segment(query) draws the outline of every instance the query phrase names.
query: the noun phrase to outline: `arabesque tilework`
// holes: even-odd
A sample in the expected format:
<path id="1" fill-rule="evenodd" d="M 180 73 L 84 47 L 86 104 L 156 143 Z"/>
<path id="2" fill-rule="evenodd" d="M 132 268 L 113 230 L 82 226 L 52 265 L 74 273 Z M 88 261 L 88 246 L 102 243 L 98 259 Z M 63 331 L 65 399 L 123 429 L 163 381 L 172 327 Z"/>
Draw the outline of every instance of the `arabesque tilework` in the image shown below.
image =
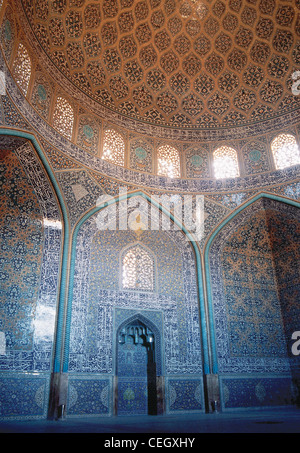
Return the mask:
<path id="1" fill-rule="evenodd" d="M 36 419 L 45 418 L 47 415 L 49 391 L 49 377 L 41 374 L 37 376 L 29 373 L 24 373 L 20 374 L 16 373 L 6 373 L 5 375 L 1 375 L 0 386 L 0 419 L 18 419 L 21 417 L 24 419 Z"/>
<path id="2" fill-rule="evenodd" d="M 87 375 L 83 377 L 71 376 L 69 381 L 68 398 L 68 412 L 71 417 L 80 416 L 107 416 L 111 415 L 111 401 L 112 397 L 111 392 L 112 388 L 111 379 L 100 377 L 99 379 Z"/>
<path id="3" fill-rule="evenodd" d="M 163 379 L 166 412 L 185 413 L 205 410 L 204 355 L 202 321 L 216 345 L 222 410 L 283 406 L 299 401 L 299 359 L 290 355 L 290 334 L 299 329 L 299 206 L 300 196 L 299 165 L 276 172 L 270 151 L 270 142 L 280 130 L 299 136 L 297 101 L 280 90 L 287 79 L 289 63 L 283 54 L 290 52 L 293 63 L 298 63 L 299 48 L 292 49 L 289 33 L 273 32 L 277 58 L 268 54 L 268 46 L 256 42 L 250 50 L 254 65 L 246 63 L 245 51 L 233 49 L 226 33 L 215 38 L 216 51 L 225 53 L 230 70 L 242 72 L 247 90 L 240 89 L 233 72 L 223 73 L 225 58 L 209 52 L 210 39 L 220 22 L 229 33 L 234 33 L 234 14 L 222 12 L 222 2 L 212 2 L 210 19 L 200 33 L 187 22 L 184 34 L 172 15 L 172 2 L 166 2 L 163 14 L 157 5 L 153 15 L 141 1 L 137 13 L 149 21 L 138 26 L 133 37 L 127 37 L 132 24 L 130 15 L 118 13 L 114 8 L 118 2 L 103 2 L 103 13 L 118 16 L 123 36 L 116 50 L 116 28 L 108 21 L 98 37 L 90 33 L 85 36 L 83 54 L 77 46 L 82 20 L 73 12 L 64 23 L 71 43 L 66 44 L 66 56 L 59 52 L 52 56 L 61 69 L 71 65 L 74 82 L 90 89 L 88 80 L 76 69 L 84 56 L 93 60 L 103 51 L 105 70 L 91 60 L 86 71 L 92 83 L 103 85 L 95 94 L 106 105 L 116 98 L 120 115 L 97 118 L 92 100 L 89 110 L 74 105 L 76 130 L 69 141 L 52 128 L 49 116 L 54 104 L 54 84 L 51 74 L 45 74 L 42 59 L 33 71 L 30 94 L 26 100 L 11 75 L 11 58 L 19 43 L 21 27 L 10 6 L 4 12 L 0 35 L 3 52 L 0 56 L 1 67 L 6 77 L 7 93 L 0 98 L 0 299 L 0 332 L 5 334 L 5 343 L 0 350 L 0 418 L 43 418 L 47 416 L 54 355 L 53 340 L 64 334 L 71 323 L 67 365 L 68 381 L 67 414 L 72 417 L 110 416 L 114 414 L 115 380 L 119 366 L 119 414 L 147 413 L 145 366 L 145 349 L 135 348 L 134 355 L 118 358 L 117 335 L 121 327 L 133 320 L 149 325 L 155 337 L 157 375 Z M 76 224 L 95 206 L 101 195 L 119 196 L 120 190 L 141 191 L 149 196 L 173 195 L 179 204 L 186 194 L 204 195 L 204 237 L 198 243 L 200 262 L 210 239 L 220 224 L 236 213 L 216 235 L 209 251 L 209 274 L 212 285 L 200 291 L 208 270 L 196 265 L 194 249 L 180 230 L 161 231 L 162 216 L 155 215 L 157 231 L 144 231 L 139 237 L 131 230 L 100 230 L 95 213 L 80 226 L 73 250 L 76 268 L 68 281 L 60 282 L 63 239 L 72 239 Z M 155 291 L 123 290 L 121 286 L 121 258 L 123 250 L 139 241 L 150 250 L 155 260 Z M 237 150 L 241 173 L 239 178 L 216 180 L 212 177 L 212 152 L 224 140 Z M 124 135 L 125 167 L 101 159 L 101 141 L 109 119 L 115 117 L 117 131 Z M 179 149 L 184 178 L 172 179 L 156 175 L 156 149 L 162 142 Z M 60 283 L 71 289 L 71 316 L 60 326 L 56 324 Z M 43 46 L 48 47 L 47 34 L 42 25 L 47 15 L 47 1 L 34 7 L 27 1 L 28 14 L 38 14 L 41 19 L 36 31 Z M 272 25 L 253 16 L 253 7 L 247 5 L 240 20 L 249 27 L 254 23 L 263 40 Z M 166 33 L 157 32 L 153 45 L 148 44 L 149 32 L 164 20 L 166 14 L 170 14 Z M 54 47 L 64 44 L 58 21 L 49 30 Z M 246 50 L 251 38 L 244 27 L 236 35 L 237 44 Z M 84 20 L 93 28 L 100 16 L 90 4 Z M 212 298 L 213 320 L 200 310 L 210 290 Z M 59 190 L 71 229 L 64 229 L 58 199 Z M 165 52 L 161 71 L 153 69 L 157 48 Z M 262 198 L 245 208 L 241 208 L 262 192 L 277 197 L 277 202 Z M 137 209 L 147 223 L 149 212 L 143 203 L 128 210 L 130 215 Z M 132 59 L 137 41 L 146 45 L 139 61 Z M 129 376 L 131 356 L 139 367 L 139 379 Z M 285 117 L 275 118 L 273 99 L 287 112 Z M 260 70 L 261 61 L 268 61 L 267 70 L 273 81 L 265 80 Z M 136 123 L 133 118 L 140 110 L 145 112 L 144 123 Z M 195 53 L 186 55 L 192 36 L 195 41 Z M 149 106 L 150 90 L 155 93 L 156 108 Z M 58 16 L 63 14 L 58 2 L 51 2 Z M 275 20 L 279 23 L 290 18 L 281 12 Z M 131 60 L 120 66 L 119 52 Z M 115 215 L 123 213 L 124 206 L 117 202 Z M 240 2 L 230 1 L 230 10 L 239 9 Z M 51 171 L 58 188 L 54 189 L 48 177 Z M 174 56 L 168 49 L 169 38 L 174 44 Z M 177 67 L 178 55 L 184 56 L 181 68 Z M 272 2 L 261 2 L 259 8 L 267 8 Z M 165 129 L 159 126 L 167 121 L 173 126 Z M 233 112 L 229 111 L 229 98 L 232 94 Z M 206 55 L 204 67 L 200 70 L 200 59 Z M 217 128 L 218 121 L 229 129 Z M 49 166 L 40 164 L 42 155 Z M 178 111 L 181 96 L 183 113 Z M 253 123 L 262 115 L 264 121 Z M 246 115 L 251 124 L 245 127 Z M 257 95 L 264 103 L 259 105 Z"/>
<path id="4" fill-rule="evenodd" d="M 283 207 L 280 209 L 275 204 L 266 207 L 266 214 L 275 270 L 285 335 L 288 345 L 294 331 L 298 330 L 297 321 L 300 315 L 299 308 L 299 296 L 300 274 L 299 269 L 300 253 L 299 248 L 300 230 L 299 217 L 297 210 L 287 209 Z M 298 365 L 295 359 L 292 362 L 294 367 Z M 289 357 L 293 358 L 289 347 Z"/>
<path id="5" fill-rule="evenodd" d="M 159 294 L 136 294 L 119 290 L 120 279 L 119 272 L 120 265 L 119 254 L 126 245 L 136 242 L 136 235 L 132 232 L 98 232 L 95 216 L 84 224 L 78 238 L 76 274 L 75 272 L 69 371 L 77 383 L 68 386 L 75 402 L 70 409 L 70 415 L 112 415 L 112 395 L 107 406 L 99 400 L 95 406 L 87 404 L 93 396 L 87 397 L 91 390 L 90 379 L 95 374 L 95 389 L 98 381 L 108 379 L 107 384 L 112 393 L 112 376 L 115 366 L 113 325 L 117 326 L 116 310 L 123 311 L 129 317 L 136 313 L 143 313 L 146 319 L 150 319 L 163 330 L 164 360 L 163 366 L 170 382 L 167 387 L 168 408 L 169 412 L 203 410 L 203 400 L 195 373 L 201 373 L 201 355 L 195 274 L 189 272 L 194 268 L 194 259 L 188 243 L 178 241 L 181 232 L 144 232 L 142 239 L 157 257 L 157 265 L 159 269 Z M 234 280 L 240 274 L 245 281 L 244 304 L 240 304 L 240 311 L 231 310 L 230 334 L 232 355 L 236 357 L 234 368 L 241 365 L 240 372 L 274 372 L 286 373 L 289 367 L 285 359 L 285 350 L 273 348 L 276 341 L 269 345 L 268 354 L 275 360 L 256 360 L 256 364 L 250 365 L 249 358 L 243 365 L 239 354 L 258 354 L 252 331 L 243 330 L 242 320 L 247 306 L 249 269 L 252 273 L 253 295 L 252 306 L 260 291 L 266 310 L 268 300 L 273 296 L 273 319 L 279 319 L 280 308 L 277 293 L 274 289 L 274 268 L 270 261 L 270 245 L 268 237 L 268 224 L 260 209 L 246 229 L 252 231 L 253 243 L 249 242 L 244 255 L 240 254 L 237 260 L 236 250 L 238 234 L 244 236 L 243 230 L 232 238 L 222 255 L 217 251 L 215 257 L 223 257 L 223 269 L 227 270 L 220 280 L 224 286 L 232 278 L 234 284 L 227 294 L 235 301 L 241 301 L 243 287 Z M 226 207 L 206 200 L 206 210 L 215 224 L 221 221 L 231 209 L 242 202 L 228 193 L 222 197 Z M 35 186 L 42 181 L 42 176 L 32 172 L 33 166 L 32 148 L 28 145 L 20 147 L 19 156 Z M 58 260 L 60 247 L 59 231 L 49 228 L 48 250 L 44 248 L 44 261 L 50 265 L 50 251 Z M 77 198 L 81 203 L 81 214 L 95 201 L 88 201 L 92 191 L 92 200 L 96 200 L 95 191 L 90 189 L 86 180 L 80 179 L 87 190 L 83 198 Z M 57 279 L 53 267 L 53 278 L 42 278 L 45 297 L 49 290 L 54 297 Z M 280 186 L 280 190 L 297 198 L 297 183 Z M 46 347 L 46 343 L 40 343 L 39 360 L 46 357 L 51 358 L 51 348 Z M 52 201 L 48 207 L 44 205 L 43 210 L 52 212 L 52 217 L 59 218 Z M 73 194 L 73 208 L 70 202 L 69 207 L 77 217 L 76 190 Z M 236 331 L 242 332 L 245 341 L 236 342 Z M 85 325 L 90 327 L 90 335 L 83 335 Z M 41 311 L 41 322 L 46 319 L 47 310 Z M 248 307 L 250 318 L 254 316 L 254 308 Z M 220 370 L 232 374 L 232 366 Z M 268 338 L 265 334 L 261 339 L 268 345 Z M 270 322 L 259 327 L 267 330 Z M 176 237 L 176 246 L 168 246 Z M 282 325 L 278 332 L 278 342 L 282 333 Z M 226 403 L 226 408 L 233 407 L 235 403 Z M 261 315 L 256 306 L 256 319 Z M 265 270 L 264 274 L 258 273 L 262 266 Z M 229 200 L 236 200 L 236 204 L 229 204 Z M 224 347 L 223 342 L 219 344 L 221 352 Z M 256 254 L 253 244 L 257 244 L 258 249 Z M 21 411 L 20 416 L 31 415 Z M 220 325 L 215 312 L 216 325 Z M 297 235 L 289 242 L 297 241 Z M 270 313 L 264 309 L 270 321 Z M 83 391 L 79 395 L 76 386 Z M 49 366 L 38 369 L 49 370 Z M 296 285 L 293 293 L 298 294 Z M 161 321 L 154 320 L 154 314 Z M 208 226 L 207 235 L 212 230 Z M 222 215 L 216 217 L 218 210 Z M 224 329 L 221 334 L 228 335 Z M 61 187 L 66 191 L 64 182 Z M 106 253 L 110 245 L 110 254 Z M 240 403 L 244 407 L 249 403 Z M 9 363 L 8 370 L 13 369 Z"/>
<path id="6" fill-rule="evenodd" d="M 41 269 L 43 230 L 43 220 L 38 202 L 17 158 L 13 152 L 2 152 L 1 159 L 1 246 L 1 305 L 6 308 L 2 311 L 1 322 L 1 330 L 6 332 L 6 347 L 12 351 L 29 351 L 33 349 L 33 318 L 37 302 L 39 287 L 39 281 Z"/>
<path id="7" fill-rule="evenodd" d="M 203 387 L 203 383 L 201 378 L 193 378 L 195 379 L 187 378 L 172 378 L 174 377 L 168 379 L 167 383 L 168 393 L 168 409 L 170 413 L 191 412 L 200 412 L 204 411 L 205 407 L 204 402 Z"/>
<path id="8" fill-rule="evenodd" d="M 1 259 L 1 318 L 0 329 L 5 335 L 5 348 L 0 357 L 1 389 L 1 417 L 46 417 L 48 408 L 50 372 L 51 373 L 56 311 L 57 307 L 57 293 L 61 240 L 60 215 L 52 189 L 31 145 L 27 143 L 21 145 L 16 141 L 17 148 L 10 151 L 1 151 Z"/>
<path id="9" fill-rule="evenodd" d="M 296 327 L 299 311 L 296 301 L 299 295 L 299 277 L 298 273 L 299 261 L 298 251 L 299 235 L 299 213 L 297 209 L 276 201 L 264 200 L 253 205 L 231 223 L 227 225 L 212 246 L 210 263 L 212 276 L 212 289 L 218 353 L 219 368 L 223 390 L 223 408 L 273 406 L 296 403 L 298 392 L 294 379 L 299 372 L 299 364 L 295 357 L 291 360 L 291 336 Z M 234 377 L 234 373 L 238 373 L 239 377 Z"/>
<path id="10" fill-rule="evenodd" d="M 195 279 L 193 257 L 189 243 L 185 241 L 180 232 L 173 233 L 149 231 L 142 234 L 141 243 L 149 248 L 155 257 L 158 287 L 156 292 L 121 291 L 120 271 L 122 250 L 127 246 L 136 242 L 136 235 L 131 231 L 98 231 L 95 219 L 91 219 L 83 226 L 78 238 L 76 268 L 74 282 L 73 308 L 70 359 L 70 369 L 78 372 L 89 368 L 89 360 L 81 361 L 84 357 L 88 358 L 90 354 L 97 355 L 102 372 L 111 373 L 114 367 L 113 358 L 113 333 L 109 327 L 113 321 L 113 310 L 118 307 L 155 310 L 159 309 L 164 312 L 165 346 L 166 367 L 169 373 L 190 373 L 201 370 L 201 352 L 199 340 L 199 321 L 197 313 L 197 290 Z M 95 361 L 90 371 L 97 371 L 97 366 Z"/>
<path id="11" fill-rule="evenodd" d="M 298 396 L 298 389 L 290 376 L 278 375 L 275 374 L 270 378 L 265 375 L 249 378 L 245 377 L 241 378 L 229 377 L 222 377 L 221 380 L 222 405 L 223 410 L 233 409 L 254 408 L 271 408 L 295 404 Z"/>
<path id="12" fill-rule="evenodd" d="M 288 370 L 287 351 L 288 346 L 280 298 L 277 285 L 277 272 L 274 266 L 274 251 L 269 232 L 269 225 L 266 210 L 269 204 L 260 200 L 251 206 L 225 227 L 213 244 L 210 255 L 210 263 L 212 278 L 212 289 L 216 330 L 221 329 L 219 335 L 219 362 L 220 372 L 230 372 L 231 365 L 241 373 L 246 372 L 253 363 L 253 372 L 259 370 Z M 287 207 L 283 204 L 275 203 L 275 212 L 292 212 L 291 231 L 295 231 L 298 219 L 298 211 Z M 278 240 L 282 236 L 286 240 L 279 228 L 275 235 Z M 228 327 L 220 329 L 224 324 Z"/>
<path id="13" fill-rule="evenodd" d="M 104 117 L 129 123 L 136 123 L 134 130 L 144 130 L 145 126 L 156 131 L 162 126 L 168 126 L 174 136 L 187 134 L 193 129 L 214 130 L 225 138 L 224 130 L 240 126 L 245 130 L 249 126 L 278 117 L 299 108 L 299 100 L 286 89 L 293 66 L 299 59 L 299 49 L 294 35 L 298 35 L 297 5 L 278 5 L 272 0 L 244 5 L 240 2 L 211 1 L 200 6 L 191 0 L 187 0 L 183 3 L 169 2 L 131 2 L 124 5 L 116 0 L 106 1 L 101 4 L 94 4 L 55 2 L 41 2 L 37 8 L 33 8 L 30 0 L 18 0 L 17 5 L 20 25 L 31 40 L 31 45 L 49 73 L 57 80 L 66 78 L 67 91 L 74 93 L 74 97 Z"/>

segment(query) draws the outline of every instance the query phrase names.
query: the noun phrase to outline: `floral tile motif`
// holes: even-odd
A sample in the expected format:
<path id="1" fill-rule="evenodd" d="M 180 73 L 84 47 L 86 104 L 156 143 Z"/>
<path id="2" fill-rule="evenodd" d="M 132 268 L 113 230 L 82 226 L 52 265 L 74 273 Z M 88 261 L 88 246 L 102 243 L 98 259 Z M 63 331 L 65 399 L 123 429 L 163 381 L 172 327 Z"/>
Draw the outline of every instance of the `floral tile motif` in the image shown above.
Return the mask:
<path id="1" fill-rule="evenodd" d="M 21 415 L 22 419 L 36 419 L 45 418 L 47 413 L 49 385 L 49 379 L 43 376 L 19 375 L 4 374 L 6 375 L 1 375 L 0 382 L 0 419 L 19 419 Z"/>
<path id="2" fill-rule="evenodd" d="M 272 371 L 283 372 L 287 369 L 289 353 L 288 346 L 292 330 L 295 326 L 291 318 L 297 310 L 295 299 L 299 287 L 298 252 L 294 251 L 294 246 L 299 240 L 299 214 L 297 209 L 275 201 L 266 200 L 255 203 L 225 227 L 213 244 L 211 251 L 212 289 L 215 319 L 220 371 L 225 372 L 236 370 L 240 372 Z"/>
<path id="3" fill-rule="evenodd" d="M 196 379 L 186 378 L 182 379 L 178 378 L 169 378 L 167 383 L 168 393 L 168 413 L 193 412 L 200 412 L 204 411 L 204 397 L 202 388 L 203 384 L 201 379 Z"/>
<path id="4" fill-rule="evenodd" d="M 110 415 L 111 401 L 111 384 L 110 379 L 104 378 L 100 378 L 98 379 L 85 376 L 84 377 L 75 376 L 77 377 L 70 377 L 69 381 L 68 402 L 68 414 L 70 417 L 79 416 L 106 416 Z"/>

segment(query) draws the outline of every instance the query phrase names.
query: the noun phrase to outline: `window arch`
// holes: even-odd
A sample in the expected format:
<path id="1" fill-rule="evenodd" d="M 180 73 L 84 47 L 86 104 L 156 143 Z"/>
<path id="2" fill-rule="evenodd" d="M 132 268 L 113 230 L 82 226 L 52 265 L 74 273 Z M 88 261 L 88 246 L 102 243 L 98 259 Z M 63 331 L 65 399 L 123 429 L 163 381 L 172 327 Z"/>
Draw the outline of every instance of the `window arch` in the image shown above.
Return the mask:
<path id="1" fill-rule="evenodd" d="M 125 142 L 121 134 L 116 131 L 112 129 L 107 129 L 104 134 L 103 151 L 102 158 L 106 160 L 110 161 L 117 165 L 124 166 L 125 160 Z"/>
<path id="2" fill-rule="evenodd" d="M 58 96 L 56 100 L 55 110 L 53 116 L 53 127 L 59 132 L 66 137 L 71 140 L 72 138 L 74 122 L 74 111 L 72 107 L 68 101 L 64 97 Z"/>
<path id="3" fill-rule="evenodd" d="M 154 259 L 151 255 L 145 248 L 138 244 L 137 244 L 124 251 L 122 257 L 122 288 L 126 289 L 148 291 L 154 291 L 155 285 L 155 270 Z"/>
<path id="4" fill-rule="evenodd" d="M 217 179 L 228 178 L 234 178 L 240 176 L 238 160 L 237 154 L 236 150 L 230 147 L 226 146 L 222 146 L 216 150 L 213 155 L 214 164 L 214 174 Z"/>
<path id="5" fill-rule="evenodd" d="M 177 149 L 169 145 L 164 145 L 159 147 L 157 151 L 158 161 L 158 175 L 165 176 L 172 178 L 178 178 L 181 176 L 180 165 L 180 157 L 179 153 Z"/>
<path id="6" fill-rule="evenodd" d="M 30 56 L 25 46 L 20 42 L 18 49 L 16 57 L 13 66 L 13 74 L 16 81 L 25 96 L 27 95 L 28 91 L 31 74 L 32 65 Z"/>
<path id="7" fill-rule="evenodd" d="M 275 163 L 276 169 L 282 169 L 291 166 L 295 165 L 300 164 L 300 152 L 295 137 L 291 134 L 280 134 L 273 140 L 271 144 L 271 148 L 273 156 Z"/>

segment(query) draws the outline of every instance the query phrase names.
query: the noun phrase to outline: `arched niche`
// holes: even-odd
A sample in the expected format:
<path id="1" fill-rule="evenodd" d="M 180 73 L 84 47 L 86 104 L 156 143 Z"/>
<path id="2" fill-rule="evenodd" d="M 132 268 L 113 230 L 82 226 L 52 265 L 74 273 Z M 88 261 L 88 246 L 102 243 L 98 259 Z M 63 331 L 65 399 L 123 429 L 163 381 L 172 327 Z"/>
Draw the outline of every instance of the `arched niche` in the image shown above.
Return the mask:
<path id="1" fill-rule="evenodd" d="M 99 230 L 97 215 L 114 204 L 122 210 L 125 206 L 118 206 L 120 200 L 114 199 L 91 211 L 83 217 L 76 227 L 73 235 L 72 256 L 70 272 L 71 276 L 69 294 L 64 362 L 64 371 L 77 376 L 81 373 L 102 378 L 116 375 L 115 341 L 118 315 L 128 312 L 142 312 L 147 319 L 154 317 L 164 318 L 164 323 L 159 325 L 164 339 L 163 355 L 165 375 L 169 378 L 174 375 L 183 389 L 179 396 L 185 399 L 183 404 L 189 405 L 184 395 L 191 382 L 182 378 L 182 374 L 190 376 L 192 381 L 197 380 L 197 387 L 203 384 L 202 375 L 207 365 L 203 363 L 205 334 L 202 329 L 205 319 L 200 315 L 198 294 L 201 290 L 199 275 L 201 269 L 197 268 L 197 258 L 194 250 L 195 244 L 187 240 L 183 230 L 173 228 L 169 231 L 152 230 L 144 231 L 127 229 Z M 148 248 L 155 257 L 160 281 L 157 292 L 150 292 L 126 290 L 120 290 L 119 280 L 120 256 L 123 250 L 134 242 L 139 242 Z M 193 409 L 204 411 L 204 402 L 197 397 L 193 403 Z M 128 201 L 132 197 L 141 197 L 141 192 L 128 195 Z M 141 218 L 144 219 L 144 213 L 142 209 Z M 159 214 L 159 208 L 153 206 Z M 170 266 L 176 266 L 171 271 Z M 136 210 L 136 206 L 131 207 Z"/>
<path id="2" fill-rule="evenodd" d="M 214 365 L 219 375 L 223 410 L 235 407 L 264 407 L 296 403 L 297 398 L 294 389 L 300 385 L 295 376 L 297 368 L 295 358 L 291 357 L 290 344 L 292 331 L 299 316 L 299 308 L 295 301 L 299 299 L 300 277 L 298 270 L 300 261 L 299 250 L 299 203 L 269 194 L 260 194 L 240 208 L 219 226 L 208 242 L 206 252 L 206 270 L 212 339 L 214 350 Z"/>
<path id="3" fill-rule="evenodd" d="M 164 398 L 164 393 L 162 390 L 162 343 L 161 339 L 162 333 L 158 327 L 154 325 L 152 321 L 140 313 L 138 313 L 123 321 L 117 330 L 116 339 L 116 371 L 115 404 L 117 415 L 154 415 L 163 414 L 165 405 Z"/>
<path id="4" fill-rule="evenodd" d="M 16 394 L 30 392 L 32 401 L 39 401 L 29 405 L 25 408 L 14 404 L 11 400 L 12 393 L 4 391 L 7 414 L 11 413 L 20 418 L 34 415 L 40 418 L 46 418 L 51 409 L 51 401 L 49 406 L 53 368 L 57 358 L 59 349 L 59 339 L 62 333 L 56 323 L 64 298 L 60 286 L 62 270 L 65 228 L 66 224 L 59 191 L 55 178 L 41 148 L 32 136 L 21 131 L 0 129 L 1 154 L 0 158 L 2 186 L 1 208 L 2 212 L 1 219 L 6 223 L 0 227 L 2 231 L 10 232 L 10 240 L 6 241 L 5 251 L 1 246 L 3 263 L 2 270 L 7 277 L 10 287 L 3 288 L 2 294 L 10 295 L 1 306 L 8 322 L 2 323 L 5 339 L 4 347 L 5 351 L 1 358 L 1 378 L 4 388 L 14 385 Z"/>

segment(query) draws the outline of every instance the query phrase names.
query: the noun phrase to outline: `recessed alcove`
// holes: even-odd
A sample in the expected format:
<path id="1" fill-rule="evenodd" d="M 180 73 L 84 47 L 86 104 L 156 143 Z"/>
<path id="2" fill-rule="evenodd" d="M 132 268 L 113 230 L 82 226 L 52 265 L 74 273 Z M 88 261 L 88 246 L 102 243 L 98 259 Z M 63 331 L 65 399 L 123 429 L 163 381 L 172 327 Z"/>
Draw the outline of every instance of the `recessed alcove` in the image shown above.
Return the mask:
<path id="1" fill-rule="evenodd" d="M 0 8 L 1 78 L 0 116 L 0 295 L 0 385 L 0 420 L 78 418 L 150 415 L 184 415 L 299 406 L 300 378 L 299 359 L 292 354 L 292 333 L 299 330 L 299 301 L 300 98 L 295 87 L 300 59 L 298 3 L 264 1 L 120 0 L 91 1 L 3 0 Z"/>

